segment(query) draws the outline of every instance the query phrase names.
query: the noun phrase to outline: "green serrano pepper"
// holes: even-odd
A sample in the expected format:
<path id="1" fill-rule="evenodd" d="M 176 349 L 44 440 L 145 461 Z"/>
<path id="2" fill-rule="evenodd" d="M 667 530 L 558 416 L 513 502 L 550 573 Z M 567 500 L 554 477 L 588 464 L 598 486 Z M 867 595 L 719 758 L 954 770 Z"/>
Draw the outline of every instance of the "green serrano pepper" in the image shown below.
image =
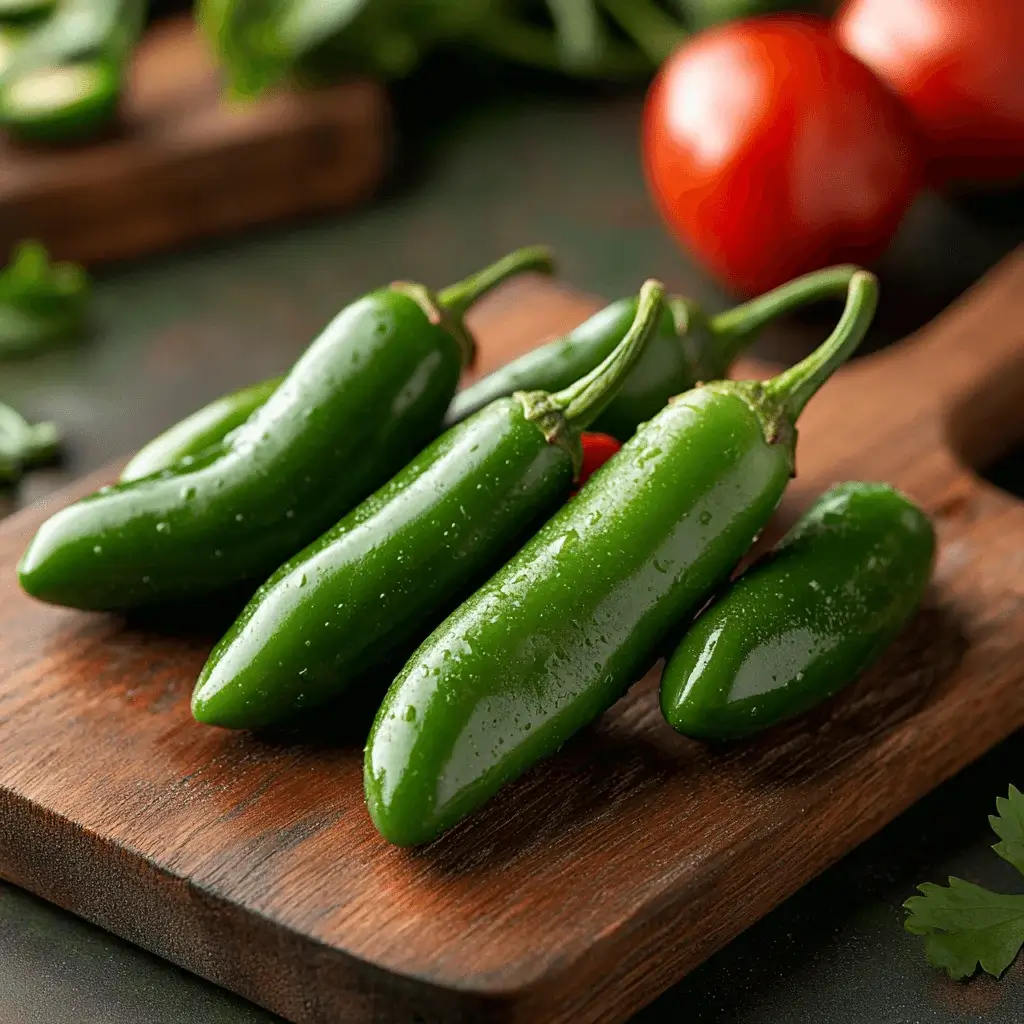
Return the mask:
<path id="1" fill-rule="evenodd" d="M 906 497 L 886 484 L 850 482 L 828 491 L 765 559 L 755 564 L 700 616 L 669 660 L 661 682 L 661 705 L 665 718 L 677 730 L 692 737 L 720 740 L 744 736 L 796 715 L 835 694 L 875 661 L 903 627 L 919 603 L 930 576 L 935 547 L 934 531 L 928 517 Z"/>
<path id="2" fill-rule="evenodd" d="M 581 462 L 580 434 L 605 406 L 656 329 L 662 313 L 662 288 L 650 281 L 641 290 L 636 318 L 624 340 L 598 368 L 560 393 L 524 392 L 497 400 L 441 436 L 377 492 L 282 567 L 257 592 L 234 625 L 214 649 L 197 682 L 192 703 L 193 714 L 200 722 L 237 728 L 255 728 L 274 724 L 305 708 L 327 702 L 398 649 L 408 650 L 493 571 L 518 544 L 568 497 Z"/>
<path id="3" fill-rule="evenodd" d="M 639 425 L 654 416 L 670 398 L 701 382 L 725 377 L 732 362 L 768 322 L 805 304 L 845 294 L 855 267 L 837 266 L 798 278 L 751 301 L 708 319 L 692 301 L 676 297 L 668 301 L 657 335 L 650 341 L 614 399 L 591 428 L 626 441 Z M 564 337 L 531 351 L 456 394 L 445 418 L 445 426 L 454 425 L 498 398 L 520 391 L 564 389 L 599 365 L 622 340 L 636 315 L 637 298 L 627 298 L 607 306 Z M 141 450 L 126 466 L 120 478 L 128 481 L 172 466 L 183 457 L 199 455 L 234 429 L 268 398 L 281 379 L 276 377 L 219 398 L 161 434 Z"/>
<path id="4" fill-rule="evenodd" d="M 344 309 L 307 350 L 268 401 L 220 445 L 163 473 L 108 487 L 65 508 L 43 524 L 23 556 L 18 574 L 26 592 L 48 602 L 88 609 L 117 609 L 214 593 L 251 581 L 261 581 L 381 485 L 434 437 L 474 344 L 462 325 L 463 313 L 479 296 L 512 274 L 551 266 L 547 250 L 529 249 L 515 253 L 436 298 L 424 286 L 399 283 L 365 296 Z"/>
<path id="5" fill-rule="evenodd" d="M 370 817 L 387 840 L 402 846 L 426 843 L 455 824 L 606 709 L 650 666 L 671 627 L 693 612 L 728 575 L 773 513 L 793 472 L 797 417 L 810 397 L 857 346 L 872 319 L 878 291 L 873 275 L 861 271 L 851 277 L 847 307 L 834 333 L 817 351 L 769 382 L 717 382 L 682 394 L 646 424 L 516 555 L 427 638 L 391 685 L 374 722 L 365 752 L 365 791 Z"/>

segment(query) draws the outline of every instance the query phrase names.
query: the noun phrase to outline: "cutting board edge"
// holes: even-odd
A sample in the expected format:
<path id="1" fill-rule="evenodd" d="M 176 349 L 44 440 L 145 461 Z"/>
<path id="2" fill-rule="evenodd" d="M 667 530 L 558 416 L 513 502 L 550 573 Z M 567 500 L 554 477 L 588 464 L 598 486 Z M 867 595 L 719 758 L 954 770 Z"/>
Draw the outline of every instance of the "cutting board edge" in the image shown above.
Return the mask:
<path id="1" fill-rule="evenodd" d="M 319 1024 L 331 1024 L 348 1019 L 351 997 L 377 999 L 389 1013 L 394 1010 L 396 984 L 412 1013 L 427 1000 L 445 1015 L 437 1020 L 477 1020 L 476 1014 L 486 1011 L 488 1020 L 503 1021 L 509 1008 L 521 994 L 520 989 L 483 991 L 440 985 L 427 977 L 391 970 L 231 901 L 168 867 L 155 862 L 142 851 L 129 849 L 9 788 L 0 789 L 0 809 L 8 832 L 0 833 L 0 878 L 212 983 L 225 988 L 288 1019 Z M 318 974 L 327 969 L 336 980 L 339 969 L 347 976 L 344 988 L 331 987 L 332 1000 L 312 1017 L 303 1003 L 309 992 L 319 990 L 311 981 L 292 984 L 298 1003 L 280 999 L 283 980 Z M 190 904 L 202 908 L 190 916 L 204 936 L 202 946 L 233 950 L 235 954 L 200 958 L 172 941 L 182 920 L 179 909 Z M 276 973 L 263 984 L 237 984 L 246 971 L 232 972 L 231 967 L 247 961 L 249 952 L 283 945 L 286 952 L 271 961 Z M 161 932 L 166 942 L 153 941 L 152 919 L 139 912 L 146 905 L 168 908 L 168 927 Z M 101 882 L 111 862 L 125 868 L 107 887 L 118 895 L 103 899 Z M 211 932 L 229 932 L 232 944 L 210 942 Z M 53 856 L 54 847 L 68 842 L 72 855 Z M 61 873 L 61 866 L 74 864 L 72 875 Z M 49 833 L 32 824 L 47 821 Z M 360 1016 L 362 1010 L 351 1016 L 353 1020 L 378 1019 Z M 149 923 L 133 929 L 132 921 Z"/>
<path id="2" fill-rule="evenodd" d="M 875 835 L 909 807 L 1024 727 L 1024 712 L 1017 719 L 1001 718 L 998 729 L 964 756 L 951 756 L 924 786 L 902 795 L 898 806 L 876 804 L 873 817 L 851 816 L 847 830 L 831 833 L 828 847 L 819 846 L 799 874 L 780 875 L 781 885 L 758 892 L 756 902 L 747 902 L 745 917 L 712 932 L 706 944 L 686 944 L 683 956 L 657 957 L 682 921 L 698 913 L 713 913 L 718 878 L 724 869 L 666 887 L 657 901 L 644 905 L 580 953 L 508 982 L 488 974 L 463 989 L 439 983 L 426 976 L 381 965 L 242 906 L 145 855 L 144 851 L 132 850 L 10 789 L 0 789 L 0 807 L 13 843 L 0 832 L 0 877 L 198 976 L 291 1019 L 310 1024 L 347 1020 L 351 997 L 374 998 L 373 991 L 381 992 L 382 1008 L 394 1015 L 396 988 L 417 1012 L 426 1002 L 444 1015 L 437 1020 L 475 1020 L 482 1011 L 493 1021 L 531 1022 L 556 1005 L 560 1013 L 551 1022 L 624 1021 L 852 850 Z M 246 972 L 230 970 L 251 951 L 283 944 L 286 951 L 271 961 L 280 980 L 328 969 L 336 980 L 340 969 L 346 977 L 343 987 L 332 986 L 328 1017 L 317 1016 L 278 998 L 281 981 L 270 978 L 269 986 L 237 984 Z M 134 930 L 130 922 L 143 919 L 138 907 L 146 902 L 179 909 L 165 935 L 173 935 L 182 921 L 181 908 L 193 906 L 188 918 L 205 938 L 198 948 L 210 947 L 210 933 L 223 928 L 231 934 L 234 955 L 202 958 L 168 942 L 152 942 L 153 925 Z M 624 1000 L 609 1014 L 609 1001 L 588 1009 L 588 999 L 629 982 L 635 965 L 642 965 L 643 996 Z M 607 965 L 600 990 L 590 984 L 572 992 L 580 962 L 597 957 Z M 125 867 L 111 889 L 118 897 L 102 899 L 99 882 L 112 861 Z M 54 858 L 54 833 L 74 851 Z M 738 857 L 765 838 L 752 836 L 732 854 Z M 61 874 L 60 867 L 73 863 L 76 882 Z M 770 831 L 773 843 L 787 832 L 781 824 Z M 819 794 L 815 806 L 833 800 L 832 794 Z M 38 826 L 43 820 L 52 826 L 48 835 Z M 297 988 L 304 992 L 316 990 L 303 982 Z M 898 740 L 899 725 L 886 738 Z M 355 1013 L 353 1020 L 376 1019 Z"/>
<path id="3" fill-rule="evenodd" d="M 614 986 L 628 980 L 633 970 L 620 968 L 631 958 L 644 964 L 640 978 L 646 985 L 657 979 L 642 999 L 623 1004 L 620 1010 L 608 1015 L 607 1002 L 593 1013 L 581 1012 L 579 1002 L 571 1004 L 571 1012 L 553 1019 L 562 1024 L 589 1022 L 612 1024 L 626 1021 L 802 889 L 864 843 L 869 841 L 914 805 L 1024 728 L 1024 711 L 1009 728 L 1000 728 L 998 735 L 980 744 L 968 757 L 953 759 L 931 778 L 926 786 L 909 794 L 873 819 L 853 819 L 858 826 L 869 820 L 867 827 L 852 827 L 837 841 L 819 849 L 828 851 L 807 861 L 807 870 L 786 879 L 785 885 L 753 892 L 757 899 L 746 902 L 746 916 L 713 933 L 708 942 L 687 945 L 685 954 L 677 958 L 652 956 L 665 948 L 658 943 L 663 937 L 670 940 L 679 925 L 692 917 L 694 904 L 682 901 L 692 893 L 693 883 L 674 886 L 662 893 L 662 904 L 644 907 L 622 921 L 616 929 L 563 964 L 523 988 L 526 993 L 542 988 L 546 994 L 574 972 L 582 962 L 596 958 L 603 960 L 607 968 L 602 977 L 614 992 Z M 713 893 L 721 871 L 698 879 L 697 905 L 710 904 L 708 912 L 715 912 Z M 782 824 L 768 836 L 775 843 L 790 830 Z M 764 836 L 749 839 L 736 856 L 762 843 Z M 643 944 L 637 940 L 637 933 L 646 929 L 657 932 Z M 521 1017 L 524 1024 L 538 1018 L 529 1015 Z M 670 891 L 680 895 L 671 900 L 665 898 Z M 908 888 L 907 897 L 915 895 L 914 888 Z M 819 800 L 815 806 L 821 806 L 829 801 Z"/>

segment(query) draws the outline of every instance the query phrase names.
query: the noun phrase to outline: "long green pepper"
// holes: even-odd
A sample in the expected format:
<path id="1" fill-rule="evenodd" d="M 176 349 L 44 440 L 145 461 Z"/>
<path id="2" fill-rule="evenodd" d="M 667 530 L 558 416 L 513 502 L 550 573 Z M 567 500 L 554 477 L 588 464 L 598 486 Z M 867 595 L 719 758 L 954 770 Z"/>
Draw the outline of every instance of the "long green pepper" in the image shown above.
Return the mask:
<path id="1" fill-rule="evenodd" d="M 508 277 L 529 270 L 551 268 L 548 250 L 525 248 L 436 297 L 421 285 L 399 283 L 364 296 L 343 310 L 307 350 L 268 401 L 221 444 L 162 473 L 109 487 L 62 510 L 43 524 L 20 561 L 19 579 L 26 592 L 48 602 L 86 609 L 118 609 L 209 594 L 252 581 L 260 582 L 388 479 L 436 435 L 465 363 L 473 356 L 474 343 L 461 322 L 465 310 L 483 294 Z"/>
<path id="2" fill-rule="evenodd" d="M 842 298 L 857 267 L 841 265 L 806 275 L 723 313 L 708 318 L 694 302 L 677 296 L 668 300 L 658 330 L 610 404 L 590 427 L 625 442 L 639 426 L 659 412 L 670 398 L 700 383 L 725 377 L 734 359 L 752 342 L 767 323 L 801 306 L 829 298 Z M 521 391 L 539 390 L 556 391 L 567 387 L 599 365 L 622 340 L 636 315 L 637 300 L 635 296 L 610 304 L 562 338 L 532 350 L 457 394 L 445 415 L 445 427 L 460 422 L 495 399 Z M 247 419 L 272 394 L 281 378 L 274 378 L 223 396 L 186 418 L 148 443 L 125 467 L 120 478 L 128 481 L 172 466 L 185 457 L 199 455 Z"/>
<path id="3" fill-rule="evenodd" d="M 365 789 L 369 813 L 380 833 L 403 847 L 428 842 L 478 808 L 506 783 L 549 754 L 610 705 L 648 668 L 669 631 L 688 617 L 727 576 L 772 515 L 794 470 L 796 420 L 807 401 L 858 346 L 872 319 L 878 296 L 875 277 L 860 271 L 851 277 L 846 311 L 830 338 L 805 360 L 768 382 L 717 382 L 682 394 L 645 425 L 530 542 L 427 638 L 391 685 L 375 720 L 365 752 Z"/>
<path id="4" fill-rule="evenodd" d="M 582 458 L 580 434 L 609 402 L 657 328 L 662 312 L 662 288 L 650 281 L 642 289 L 634 322 L 623 341 L 596 369 L 560 393 L 526 392 L 498 399 L 440 437 L 377 492 L 283 566 L 263 585 L 212 653 L 197 682 L 192 703 L 193 716 L 204 723 L 239 728 L 273 725 L 305 708 L 327 702 L 400 649 L 406 652 L 511 554 L 524 538 L 567 499 Z"/>

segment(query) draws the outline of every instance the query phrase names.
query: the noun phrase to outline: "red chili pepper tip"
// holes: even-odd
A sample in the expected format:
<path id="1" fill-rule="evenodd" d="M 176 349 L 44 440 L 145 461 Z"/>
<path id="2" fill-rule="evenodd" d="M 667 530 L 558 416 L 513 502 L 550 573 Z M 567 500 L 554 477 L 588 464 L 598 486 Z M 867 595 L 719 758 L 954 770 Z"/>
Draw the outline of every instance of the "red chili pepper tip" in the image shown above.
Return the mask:
<path id="1" fill-rule="evenodd" d="M 577 490 L 607 461 L 620 450 L 621 446 L 617 440 L 609 435 L 595 432 L 584 432 L 581 436 L 581 440 L 583 456 L 580 477 L 577 486 Z"/>

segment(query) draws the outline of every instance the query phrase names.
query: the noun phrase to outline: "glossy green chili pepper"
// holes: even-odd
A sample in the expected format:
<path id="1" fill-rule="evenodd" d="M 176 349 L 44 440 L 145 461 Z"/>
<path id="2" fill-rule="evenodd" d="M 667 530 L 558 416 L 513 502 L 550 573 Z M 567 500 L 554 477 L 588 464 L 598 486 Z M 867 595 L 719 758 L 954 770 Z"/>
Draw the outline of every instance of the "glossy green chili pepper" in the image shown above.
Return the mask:
<path id="1" fill-rule="evenodd" d="M 462 312 L 482 294 L 512 274 L 550 266 L 547 250 L 528 249 L 515 253 L 475 277 L 434 297 L 422 286 L 402 283 L 371 293 L 344 309 L 301 357 L 273 396 L 222 444 L 163 473 L 107 488 L 64 509 L 43 524 L 21 560 L 19 575 L 24 590 L 45 601 L 88 609 L 116 609 L 213 593 L 245 582 L 262 580 L 392 476 L 435 435 L 474 345 L 462 325 Z"/>
<path id="2" fill-rule="evenodd" d="M 806 710 L 838 692 L 878 658 L 913 614 L 929 581 L 935 546 L 934 532 L 928 517 L 904 495 L 884 483 L 844 483 L 827 492 L 769 555 L 746 572 L 695 622 L 668 662 L 661 684 L 661 706 L 666 719 L 676 730 L 693 737 L 720 741 L 753 733 Z"/>
<path id="3" fill-rule="evenodd" d="M 872 319 L 877 293 L 874 276 L 860 271 L 851 280 L 847 308 L 833 335 L 811 356 L 769 382 L 717 382 L 680 395 L 645 426 L 514 557 L 427 638 L 392 684 L 375 719 L 365 754 L 365 786 L 369 815 L 390 842 L 406 846 L 427 842 L 471 813 L 506 783 L 549 754 L 610 705 L 650 666 L 670 629 L 695 609 L 735 566 L 777 506 L 793 469 L 797 416 L 811 396 L 856 347 Z"/>
<path id="4" fill-rule="evenodd" d="M 530 392 L 499 399 L 440 437 L 376 493 L 282 567 L 260 589 L 212 653 L 198 680 L 191 705 L 199 722 L 237 728 L 254 728 L 276 723 L 307 707 L 327 702 L 394 652 L 418 641 L 511 554 L 521 541 L 567 498 L 582 461 L 580 433 L 605 406 L 656 329 L 662 313 L 662 288 L 649 281 L 640 294 L 637 317 L 623 341 L 598 368 L 560 393 Z"/>
<path id="5" fill-rule="evenodd" d="M 624 440 L 630 436 L 638 424 L 658 412 L 670 396 L 692 387 L 695 365 L 702 365 L 702 376 L 712 380 L 722 376 L 732 353 L 721 353 L 701 344 L 708 338 L 703 317 L 693 304 L 681 299 L 672 299 L 664 311 L 658 331 L 628 381 L 592 428 Z M 636 315 L 636 298 L 631 296 L 610 304 L 564 337 L 529 352 L 473 384 L 456 395 L 444 420 L 449 425 L 459 422 L 494 400 L 521 390 L 564 388 L 600 363 L 622 339 Z"/>
<path id="6" fill-rule="evenodd" d="M 625 442 L 639 426 L 658 413 L 670 398 L 702 382 L 725 378 L 733 361 L 769 322 L 806 304 L 845 295 L 856 266 L 842 265 L 805 275 L 721 314 L 708 318 L 693 301 L 677 297 L 669 300 L 660 329 L 621 388 L 618 395 L 591 428 Z M 562 388 L 595 367 L 620 341 L 636 313 L 636 298 L 621 299 L 597 313 L 565 337 L 530 351 L 457 394 L 445 418 L 448 425 L 457 422 L 495 398 L 520 390 Z"/>
<path id="7" fill-rule="evenodd" d="M 200 455 L 212 446 L 222 442 L 229 433 L 247 421 L 251 415 L 267 401 L 284 378 L 278 377 L 249 386 L 215 400 L 179 422 L 144 446 L 125 466 L 120 476 L 122 482 L 132 481 L 170 468 L 183 459 Z"/>
<path id="8" fill-rule="evenodd" d="M 803 305 L 844 294 L 856 267 L 838 266 L 801 277 L 751 301 L 709 319 L 691 301 L 676 297 L 669 301 L 658 331 L 620 388 L 619 393 L 591 428 L 625 441 L 638 425 L 654 416 L 672 396 L 691 388 L 695 383 L 724 377 L 734 359 L 768 322 Z M 446 427 L 461 421 L 493 400 L 519 391 L 564 389 L 599 365 L 624 337 L 636 313 L 636 298 L 627 298 L 606 307 L 563 338 L 540 347 L 501 368 L 456 395 L 445 417 Z M 281 378 L 274 378 L 219 398 L 155 438 L 130 461 L 120 478 L 127 480 L 168 468 L 185 456 L 197 456 L 244 421 L 271 394 Z"/>

